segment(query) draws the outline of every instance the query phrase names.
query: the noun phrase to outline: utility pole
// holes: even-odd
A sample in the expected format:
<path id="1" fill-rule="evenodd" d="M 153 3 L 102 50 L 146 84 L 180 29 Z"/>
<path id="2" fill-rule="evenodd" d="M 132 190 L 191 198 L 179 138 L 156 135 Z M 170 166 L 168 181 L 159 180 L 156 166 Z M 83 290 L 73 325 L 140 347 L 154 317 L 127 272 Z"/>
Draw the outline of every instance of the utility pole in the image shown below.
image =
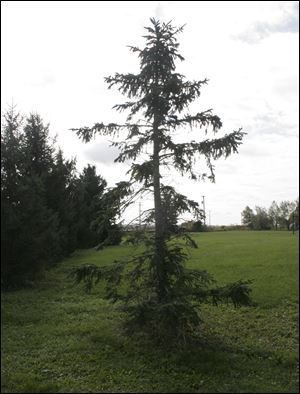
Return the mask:
<path id="1" fill-rule="evenodd" d="M 209 210 L 209 226 L 211 226 L 211 210 Z"/>
<path id="2" fill-rule="evenodd" d="M 205 205 L 205 196 L 202 196 L 202 202 L 204 214 L 204 225 L 206 225 L 206 220 Z"/>

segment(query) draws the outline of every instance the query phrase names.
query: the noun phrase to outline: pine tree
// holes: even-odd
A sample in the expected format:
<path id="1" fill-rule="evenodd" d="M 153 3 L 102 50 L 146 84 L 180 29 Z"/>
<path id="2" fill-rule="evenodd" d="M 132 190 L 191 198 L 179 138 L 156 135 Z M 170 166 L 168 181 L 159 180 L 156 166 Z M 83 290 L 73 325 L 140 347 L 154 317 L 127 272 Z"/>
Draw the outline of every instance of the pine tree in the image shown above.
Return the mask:
<path id="1" fill-rule="evenodd" d="M 145 251 L 124 262 L 117 262 L 113 265 L 99 268 L 93 265 L 86 265 L 73 270 L 77 282 L 84 281 L 88 290 L 96 282 L 103 278 L 107 280 L 107 295 L 110 299 L 123 301 L 128 314 L 127 327 L 144 329 L 150 333 L 166 340 L 171 338 L 184 339 L 200 322 L 198 304 L 209 300 L 216 304 L 223 299 L 232 301 L 235 305 L 250 304 L 248 281 L 241 281 L 222 287 L 211 287 L 213 277 L 205 271 L 187 269 L 184 264 L 188 257 L 185 251 L 183 241 L 189 246 L 198 247 L 193 239 L 178 226 L 177 220 L 179 215 L 187 211 L 192 213 L 199 219 L 203 215 L 198 203 L 176 192 L 174 188 L 163 184 L 161 170 L 166 166 L 172 166 L 182 175 L 187 175 L 194 180 L 200 179 L 194 170 L 196 156 L 204 156 L 209 172 L 201 175 L 201 179 L 207 178 L 214 182 L 214 171 L 213 160 L 236 153 L 244 133 L 239 129 L 219 138 L 181 143 L 175 143 L 174 130 L 185 127 L 211 129 L 215 134 L 223 126 L 220 118 L 209 109 L 192 115 L 185 112 L 191 103 L 200 96 L 201 88 L 209 81 L 187 81 L 184 76 L 175 71 L 175 60 L 185 60 L 178 52 L 177 34 L 183 31 L 183 27 L 177 29 L 170 23 L 164 23 L 151 19 L 151 26 L 147 27 L 146 44 L 145 48 L 130 47 L 131 51 L 139 56 L 140 62 L 140 74 L 117 74 L 104 78 L 110 88 L 116 86 L 130 100 L 115 106 L 118 111 L 128 110 L 129 114 L 124 124 L 109 124 L 97 123 L 92 127 L 73 129 L 84 142 L 90 141 L 95 134 L 114 135 L 128 131 L 124 141 L 112 143 L 121 149 L 116 162 L 132 161 L 131 170 L 131 181 L 118 184 L 114 192 L 123 200 L 125 208 L 133 198 L 147 191 L 152 191 L 154 198 L 154 209 L 147 212 L 143 219 L 145 223 L 155 222 L 155 234 L 147 233 L 138 237 L 146 246 Z M 138 158 L 142 153 L 146 153 L 146 148 L 153 150 L 146 161 L 138 163 Z M 125 294 L 124 287 L 118 285 L 123 281 L 127 284 Z M 135 120 L 142 112 L 143 120 Z"/>
<path id="2" fill-rule="evenodd" d="M 51 164 L 51 171 L 47 174 L 45 182 L 46 188 L 46 195 L 47 205 L 51 210 L 57 214 L 59 225 L 58 232 L 59 240 L 58 244 L 59 248 L 59 253 L 57 259 L 67 256 L 76 249 L 77 245 L 78 226 L 78 218 L 79 214 L 78 203 L 76 164 L 76 160 L 65 160 L 62 150 L 60 148 L 54 156 L 54 159 Z"/>
<path id="3" fill-rule="evenodd" d="M 20 166 L 22 161 L 21 144 L 21 135 L 22 117 L 12 105 L 3 115 L 3 119 L 1 137 L 1 283 L 5 286 L 12 281 L 13 273 L 15 269 L 17 258 L 17 251 L 15 242 L 19 229 L 19 220 L 16 212 L 20 199 L 20 190 L 19 186 L 20 176 Z"/>
<path id="4" fill-rule="evenodd" d="M 51 140 L 49 133 L 49 125 L 45 126 L 42 119 L 39 114 L 32 113 L 26 120 L 26 123 L 24 129 L 24 144 L 26 159 L 26 173 L 31 176 L 36 175 L 40 177 L 46 177 L 51 170 L 54 159 L 53 155 L 54 153 L 54 140 Z"/>
<path id="5" fill-rule="evenodd" d="M 78 237 L 78 248 L 87 248 L 94 247 L 102 241 L 103 241 L 104 236 L 98 232 L 92 224 L 97 217 L 102 206 L 101 201 L 105 189 L 107 184 L 105 180 L 101 176 L 96 174 L 96 170 L 95 166 L 88 165 L 88 166 L 84 168 L 79 178 L 78 187 L 78 193 L 80 196 L 79 206 L 80 212 L 78 220 L 79 220 Z"/>
<path id="6" fill-rule="evenodd" d="M 11 108 L 4 115 L 4 123 L 2 129 L 1 151 L 2 155 L 1 160 L 1 247 L 1 260 L 2 282 L 5 287 L 19 285 L 32 279 L 44 269 L 48 264 L 52 262 L 57 250 L 58 238 L 57 234 L 58 224 L 57 215 L 47 207 L 46 199 L 45 178 L 48 172 L 51 157 L 43 154 L 52 148 L 44 144 L 38 144 L 41 140 L 39 132 L 44 133 L 44 127 L 40 121 L 38 125 L 34 121 L 35 117 L 28 118 L 23 129 L 20 115 L 16 113 L 15 109 Z"/>

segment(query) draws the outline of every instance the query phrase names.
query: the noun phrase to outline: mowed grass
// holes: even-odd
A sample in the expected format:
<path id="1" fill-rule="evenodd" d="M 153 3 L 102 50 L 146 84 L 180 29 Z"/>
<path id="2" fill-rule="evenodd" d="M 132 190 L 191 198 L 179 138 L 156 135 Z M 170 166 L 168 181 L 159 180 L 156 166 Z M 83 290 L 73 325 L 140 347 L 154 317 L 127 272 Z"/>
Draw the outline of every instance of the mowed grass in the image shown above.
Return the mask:
<path id="1" fill-rule="evenodd" d="M 203 321 L 199 343 L 185 349 L 179 347 L 163 349 L 138 336 L 131 338 L 124 336 L 121 327 L 122 315 L 116 306 L 103 299 L 103 289 L 101 285 L 88 296 L 81 287 L 73 286 L 71 280 L 66 278 L 71 267 L 84 263 L 106 264 L 135 252 L 134 248 L 123 245 L 109 248 L 99 252 L 92 250 L 81 250 L 47 273 L 45 277 L 36 287 L 2 294 L 2 392 L 62 393 L 75 392 L 136 392 L 259 393 L 298 393 L 298 235 L 285 232 L 219 232 L 195 234 L 200 249 L 190 252 L 189 266 L 207 270 L 213 274 L 220 284 L 240 279 L 253 279 L 253 297 L 257 307 L 235 309 L 230 306 L 222 305 L 218 307 L 206 306 L 201 309 Z"/>

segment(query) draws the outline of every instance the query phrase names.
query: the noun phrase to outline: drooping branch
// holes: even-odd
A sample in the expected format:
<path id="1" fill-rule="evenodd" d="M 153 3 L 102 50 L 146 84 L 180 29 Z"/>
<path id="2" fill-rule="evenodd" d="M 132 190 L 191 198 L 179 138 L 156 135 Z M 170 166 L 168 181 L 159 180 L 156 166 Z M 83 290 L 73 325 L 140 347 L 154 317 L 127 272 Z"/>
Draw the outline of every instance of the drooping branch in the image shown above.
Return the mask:
<path id="1" fill-rule="evenodd" d="M 176 170 L 183 174 L 187 172 L 190 173 L 192 179 L 198 179 L 193 171 L 193 168 L 196 162 L 196 158 L 195 155 L 204 156 L 206 160 L 206 164 L 210 171 L 210 175 L 209 177 L 213 182 L 214 178 L 214 167 L 211 160 L 216 160 L 222 157 L 226 158 L 233 153 L 238 153 L 238 147 L 242 142 L 242 138 L 247 133 L 241 132 L 241 127 L 240 129 L 217 139 L 206 140 L 199 142 L 179 143 L 177 144 L 173 142 L 170 136 L 165 136 L 164 151 L 163 158 L 170 160 Z"/>
<path id="2" fill-rule="evenodd" d="M 144 163 L 140 164 L 133 163 L 130 170 L 131 174 L 131 179 L 144 184 L 145 187 L 149 187 L 153 186 L 153 160 L 148 160 L 150 161 L 145 161 Z"/>
<path id="3" fill-rule="evenodd" d="M 136 143 L 128 143 L 125 141 L 117 144 L 118 147 L 121 148 L 121 152 L 117 158 L 116 157 L 115 162 L 123 162 L 128 159 L 130 159 L 135 160 L 139 155 L 144 147 L 148 144 L 152 137 L 150 133 L 148 135 L 140 137 Z"/>
<path id="4" fill-rule="evenodd" d="M 169 127 L 175 128 L 179 126 L 189 125 L 191 128 L 200 127 L 199 128 L 212 126 L 214 132 L 218 131 L 222 126 L 221 120 L 218 116 L 211 113 L 213 109 L 211 109 L 198 113 L 195 115 L 186 115 L 182 118 L 179 119 L 177 116 L 170 116 L 169 120 L 166 122 Z"/>
<path id="5" fill-rule="evenodd" d="M 70 131 L 75 131 L 79 138 L 80 138 L 86 143 L 90 141 L 96 134 L 103 135 L 116 135 L 120 131 L 125 129 L 126 130 L 133 134 L 138 134 L 141 127 L 142 128 L 150 128 L 146 125 L 134 124 L 127 123 L 122 125 L 114 123 L 110 123 L 106 125 L 103 123 L 94 123 L 96 124 L 92 127 L 71 128 Z"/>

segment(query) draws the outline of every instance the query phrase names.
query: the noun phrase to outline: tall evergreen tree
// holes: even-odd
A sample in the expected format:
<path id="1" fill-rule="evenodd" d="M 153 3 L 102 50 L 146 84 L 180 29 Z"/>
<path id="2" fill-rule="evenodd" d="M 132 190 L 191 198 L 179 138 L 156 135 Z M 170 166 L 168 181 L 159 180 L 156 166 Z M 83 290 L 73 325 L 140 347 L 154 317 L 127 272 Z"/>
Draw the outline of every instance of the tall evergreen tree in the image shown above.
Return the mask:
<path id="1" fill-rule="evenodd" d="M 51 171 L 47 174 L 46 181 L 46 194 L 47 206 L 57 214 L 59 225 L 58 231 L 59 239 L 59 257 L 67 256 L 76 249 L 77 245 L 78 221 L 79 212 L 78 203 L 76 164 L 76 160 L 65 160 L 61 149 L 54 155 L 54 159 L 51 165 Z"/>
<path id="2" fill-rule="evenodd" d="M 1 242 L 2 250 L 2 281 L 5 286 L 19 285 L 25 281 L 30 280 L 52 261 L 56 253 L 58 240 L 57 233 L 58 224 L 56 214 L 47 207 L 44 177 L 47 173 L 50 162 L 51 156 L 43 157 L 43 153 L 49 151 L 45 145 L 39 151 L 37 141 L 40 141 L 39 130 L 44 131 L 42 123 L 37 126 L 32 117 L 28 118 L 23 131 L 21 128 L 20 117 L 12 108 L 4 114 L 5 121 L 2 128 L 1 184 L 2 220 Z"/>
<path id="3" fill-rule="evenodd" d="M 107 184 L 105 180 L 101 176 L 96 174 L 96 170 L 95 166 L 88 165 L 88 166 L 84 168 L 82 173 L 80 176 L 78 184 L 78 193 L 80 196 L 80 208 L 78 235 L 78 248 L 85 248 L 94 247 L 102 241 L 103 241 L 103 236 L 92 224 L 97 218 L 102 205 L 101 202 L 102 197 Z"/>
<path id="4" fill-rule="evenodd" d="M 54 161 L 54 140 L 51 140 L 49 133 L 49 125 L 44 125 L 43 121 L 39 114 L 32 113 L 27 119 L 24 129 L 24 144 L 26 163 L 25 173 L 31 176 L 35 175 L 41 177 L 46 177 L 51 170 L 52 165 Z"/>
<path id="5" fill-rule="evenodd" d="M 20 201 L 20 189 L 19 185 L 20 173 L 20 167 L 22 162 L 21 143 L 21 134 L 22 118 L 20 114 L 16 112 L 16 108 L 12 106 L 4 113 L 1 136 L 1 278 L 1 282 L 5 285 L 10 281 L 16 265 L 18 251 L 15 246 L 15 240 L 18 235 L 20 222 L 16 210 Z"/>
<path id="6" fill-rule="evenodd" d="M 152 190 L 154 198 L 154 210 L 148 213 L 146 220 L 155 220 L 155 235 L 147 234 L 142 238 L 146 245 L 146 251 L 127 262 L 118 262 L 111 267 L 84 266 L 73 270 L 78 281 L 84 280 L 89 289 L 94 280 L 108 279 L 108 297 L 125 301 L 125 308 L 128 313 L 131 327 L 143 327 L 151 333 L 166 338 L 173 336 L 182 339 L 191 328 L 197 326 L 200 321 L 197 304 L 210 300 L 215 304 L 222 299 L 231 300 L 235 305 L 250 304 L 248 281 L 242 281 L 219 288 L 209 286 L 214 279 L 205 271 L 186 269 L 184 264 L 187 259 L 182 239 L 190 246 L 197 247 L 196 243 L 177 226 L 177 216 L 183 212 L 188 211 L 200 218 L 202 213 L 197 203 L 178 193 L 174 189 L 163 184 L 161 169 L 166 166 L 172 166 L 182 175 L 186 175 L 195 180 L 199 178 L 194 170 L 195 157 L 204 156 L 210 173 L 203 173 L 200 178 L 208 178 L 214 181 L 214 171 L 213 160 L 235 153 L 244 136 L 241 130 L 234 131 L 219 138 L 181 143 L 175 143 L 174 130 L 185 127 L 211 129 L 215 134 L 222 126 L 221 119 L 210 110 L 202 111 L 192 115 L 185 112 L 190 104 L 199 97 L 202 86 L 207 83 L 207 79 L 199 81 L 189 81 L 175 71 L 175 60 L 185 60 L 178 52 L 177 36 L 184 28 L 174 28 L 171 23 L 164 23 L 151 19 L 151 26 L 146 28 L 147 32 L 145 49 L 130 47 L 131 51 L 137 54 L 140 60 L 140 74 L 116 74 L 105 79 L 110 88 L 116 85 L 121 92 L 128 97 L 130 101 L 114 106 L 119 111 L 130 110 L 125 124 L 108 124 L 98 123 L 93 126 L 73 129 L 86 143 L 97 133 L 104 135 L 114 135 L 127 130 L 125 141 L 113 143 L 120 148 L 120 154 L 116 161 L 132 160 L 130 182 L 123 182 L 116 187 L 115 192 L 124 198 L 132 193 L 136 196 L 146 191 Z M 138 163 L 137 159 L 146 147 L 153 150 L 146 161 Z M 121 280 L 129 281 L 128 292 L 124 295 L 118 286 Z M 139 120 L 134 121 L 141 112 L 143 116 L 143 122 Z"/>

